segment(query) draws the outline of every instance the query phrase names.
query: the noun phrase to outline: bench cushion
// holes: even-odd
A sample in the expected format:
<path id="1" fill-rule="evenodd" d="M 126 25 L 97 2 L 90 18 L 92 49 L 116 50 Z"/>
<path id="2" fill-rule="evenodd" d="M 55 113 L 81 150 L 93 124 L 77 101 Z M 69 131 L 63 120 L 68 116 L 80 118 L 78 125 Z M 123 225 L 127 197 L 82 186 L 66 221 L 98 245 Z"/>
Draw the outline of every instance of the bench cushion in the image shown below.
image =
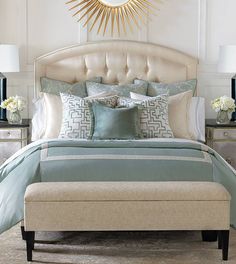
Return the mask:
<path id="1" fill-rule="evenodd" d="M 230 196 L 226 189 L 221 184 L 210 182 L 75 182 L 58 182 L 56 183 L 38 183 L 30 185 L 27 189 L 25 196 L 25 202 L 48 201 L 173 201 L 171 200 L 180 201 L 230 201 Z"/>

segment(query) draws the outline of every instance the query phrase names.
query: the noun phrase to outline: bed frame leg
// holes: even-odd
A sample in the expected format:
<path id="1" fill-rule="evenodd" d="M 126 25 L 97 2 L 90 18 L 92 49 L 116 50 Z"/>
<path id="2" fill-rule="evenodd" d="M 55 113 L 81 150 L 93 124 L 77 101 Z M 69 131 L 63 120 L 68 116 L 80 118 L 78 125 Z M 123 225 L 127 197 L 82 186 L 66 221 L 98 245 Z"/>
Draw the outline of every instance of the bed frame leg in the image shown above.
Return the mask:
<path id="1" fill-rule="evenodd" d="M 210 230 L 206 230 L 202 231 L 202 240 L 206 242 L 213 242 L 217 241 L 218 231 Z"/>
<path id="2" fill-rule="evenodd" d="M 27 261 L 32 261 L 32 252 L 34 248 L 34 242 L 35 236 L 35 232 L 31 231 L 25 231 L 26 241 L 27 258 Z"/>

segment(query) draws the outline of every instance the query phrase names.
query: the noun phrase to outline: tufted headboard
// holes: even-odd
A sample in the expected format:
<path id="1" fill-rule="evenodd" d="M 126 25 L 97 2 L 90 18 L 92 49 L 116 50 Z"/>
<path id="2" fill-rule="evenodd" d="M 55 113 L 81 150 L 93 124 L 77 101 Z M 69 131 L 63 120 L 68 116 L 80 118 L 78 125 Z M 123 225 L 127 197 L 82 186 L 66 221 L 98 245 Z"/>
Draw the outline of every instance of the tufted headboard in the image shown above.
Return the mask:
<path id="1" fill-rule="evenodd" d="M 36 59 L 35 64 L 35 96 L 38 96 L 41 89 L 40 82 L 40 78 L 44 76 L 55 79 L 66 81 L 72 83 L 79 81 L 88 79 L 95 76 L 103 76 L 103 83 L 119 83 L 117 84 L 131 83 L 136 78 L 153 81 L 172 82 L 192 79 L 196 77 L 198 60 L 190 56 L 176 50 L 154 44 L 131 41 L 109 40 L 111 41 L 104 41 L 88 43 L 80 45 L 76 45 L 57 50 Z"/>

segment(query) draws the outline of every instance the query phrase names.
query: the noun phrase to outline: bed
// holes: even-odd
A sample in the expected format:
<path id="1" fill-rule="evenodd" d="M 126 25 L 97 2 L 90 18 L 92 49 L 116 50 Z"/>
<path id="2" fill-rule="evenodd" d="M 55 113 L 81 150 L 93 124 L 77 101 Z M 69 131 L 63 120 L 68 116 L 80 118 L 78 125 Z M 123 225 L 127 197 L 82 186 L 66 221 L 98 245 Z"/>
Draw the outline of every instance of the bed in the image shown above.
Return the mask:
<path id="1" fill-rule="evenodd" d="M 234 169 L 223 160 L 216 152 L 197 140 L 204 141 L 204 132 L 200 131 L 195 140 L 173 136 L 169 137 L 144 138 L 136 140 L 128 139 L 115 140 L 111 139 L 94 140 L 57 137 L 55 136 L 59 113 L 57 103 L 50 110 L 58 110 L 55 118 L 47 117 L 40 120 L 40 110 L 33 119 L 35 141 L 14 155 L 0 167 L 0 233 L 4 232 L 23 219 L 23 201 L 26 188 L 29 184 L 36 182 L 81 181 L 215 181 L 224 185 L 232 196 L 231 224 L 236 226 L 236 175 Z M 36 98 L 41 98 L 42 92 L 42 78 L 59 80 L 69 83 L 74 83 L 87 80 L 100 76 L 104 84 L 114 84 L 127 85 L 132 83 L 134 79 L 142 80 L 146 82 L 155 82 L 172 83 L 196 79 L 198 60 L 173 49 L 153 44 L 129 41 L 105 41 L 73 46 L 55 51 L 37 59 L 35 63 L 35 92 Z M 202 125 L 202 130 L 204 126 L 204 117 L 197 117 Z M 194 118 L 194 114 L 190 116 L 190 124 Z M 173 110 L 178 111 L 178 105 Z M 50 125 L 50 132 L 46 131 Z"/>

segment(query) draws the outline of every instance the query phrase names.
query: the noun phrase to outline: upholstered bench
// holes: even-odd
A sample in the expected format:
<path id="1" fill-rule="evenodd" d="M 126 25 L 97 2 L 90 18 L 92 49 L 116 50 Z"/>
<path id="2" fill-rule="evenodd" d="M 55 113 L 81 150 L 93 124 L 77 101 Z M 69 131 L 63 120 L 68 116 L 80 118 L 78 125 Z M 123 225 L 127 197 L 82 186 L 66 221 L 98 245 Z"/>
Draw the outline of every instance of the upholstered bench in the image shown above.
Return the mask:
<path id="1" fill-rule="evenodd" d="M 34 248 L 34 237 L 35 231 L 80 231 L 139 230 L 187 230 L 218 231 L 218 242 L 219 248 L 222 248 L 224 261 L 228 259 L 228 250 L 230 219 L 230 195 L 222 185 L 211 182 L 72 182 L 70 183 L 38 183 L 30 185 L 27 189 L 25 195 L 25 224 L 27 252 L 27 260 L 32 261 L 32 251 Z"/>

